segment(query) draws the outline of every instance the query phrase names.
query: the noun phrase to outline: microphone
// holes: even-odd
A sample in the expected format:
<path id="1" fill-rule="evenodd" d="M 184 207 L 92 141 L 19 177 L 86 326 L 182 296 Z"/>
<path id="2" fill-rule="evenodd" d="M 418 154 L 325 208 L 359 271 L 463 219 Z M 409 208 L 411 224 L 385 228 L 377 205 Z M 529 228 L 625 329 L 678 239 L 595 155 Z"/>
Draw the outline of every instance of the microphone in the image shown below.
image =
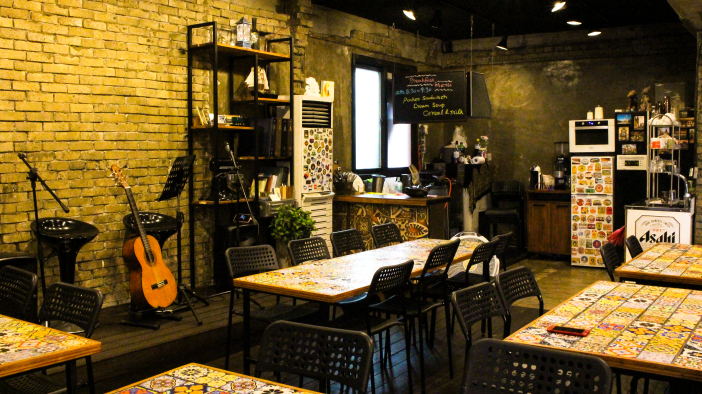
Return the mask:
<path id="1" fill-rule="evenodd" d="M 26 159 L 27 155 L 24 153 L 19 153 L 18 156 L 21 159 Z"/>
<path id="2" fill-rule="evenodd" d="M 228 142 L 225 142 L 225 149 L 228 154 L 229 154 L 233 164 L 236 169 L 236 163 L 233 151 L 231 150 Z"/>

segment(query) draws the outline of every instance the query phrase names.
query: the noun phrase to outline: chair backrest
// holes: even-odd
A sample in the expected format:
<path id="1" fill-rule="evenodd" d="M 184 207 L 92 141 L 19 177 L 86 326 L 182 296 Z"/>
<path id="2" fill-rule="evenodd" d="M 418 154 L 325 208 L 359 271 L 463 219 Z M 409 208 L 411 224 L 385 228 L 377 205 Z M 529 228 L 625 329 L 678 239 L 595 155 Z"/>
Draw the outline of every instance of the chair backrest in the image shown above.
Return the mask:
<path id="1" fill-rule="evenodd" d="M 509 181 L 494 181 L 491 188 L 491 198 L 493 207 L 498 208 L 510 208 L 521 207 L 521 203 L 523 199 L 523 188 L 521 183 L 516 180 L 511 180 Z"/>
<path id="2" fill-rule="evenodd" d="M 392 266 L 383 267 L 377 270 L 374 275 L 365 300 L 371 301 L 377 299 L 373 296 L 380 293 L 403 288 L 409 282 L 414 265 L 414 261 L 412 260 L 407 261 L 407 262 Z"/>
<path id="3" fill-rule="evenodd" d="M 461 394 L 485 394 L 513 392 L 527 392 L 535 394 L 547 393 L 596 394 L 611 393 L 612 379 L 612 371 L 604 361 L 594 356 L 507 341 L 486 338 L 476 342 L 469 351 L 469 360 L 465 368 Z"/>
<path id="4" fill-rule="evenodd" d="M 451 300 L 464 336 L 468 337 L 471 328 L 474 323 L 493 317 L 501 317 L 505 319 L 506 314 L 502 299 L 493 285 L 488 281 L 456 291 L 452 295 Z"/>
<path id="5" fill-rule="evenodd" d="M 532 271 L 526 267 L 518 267 L 503 272 L 496 276 L 495 281 L 495 285 L 501 296 L 504 302 L 505 308 L 508 312 L 513 303 L 518 300 L 533 296 L 541 299 L 541 292 Z"/>
<path id="6" fill-rule="evenodd" d="M 643 249 L 639 241 L 636 237 L 636 236 L 633 235 L 626 238 L 625 243 L 630 255 L 633 258 L 637 256 L 642 253 L 643 253 Z"/>
<path id="7" fill-rule="evenodd" d="M 513 232 L 507 232 L 509 233 L 498 235 L 493 237 L 492 241 L 499 240 L 495 248 L 494 255 L 499 259 L 502 266 L 506 268 L 506 263 L 505 258 L 507 249 L 513 235 Z"/>
<path id="8" fill-rule="evenodd" d="M 371 227 L 371 234 L 374 242 L 375 248 L 380 248 L 391 244 L 404 242 L 400 231 L 397 225 L 393 222 L 387 222 L 389 223 L 379 224 Z"/>
<path id="9" fill-rule="evenodd" d="M 430 252 L 425 263 L 419 281 L 420 279 L 420 285 L 427 273 L 432 271 L 444 265 L 446 266 L 442 274 L 442 279 L 446 278 L 454 258 L 457 250 L 460 245 L 460 239 L 455 239 L 448 242 L 435 246 Z"/>
<path id="10" fill-rule="evenodd" d="M 356 229 L 349 229 L 331 233 L 330 237 L 333 249 L 334 257 L 337 257 L 362 251 L 365 251 L 365 247 L 363 241 L 361 232 Z"/>
<path id="11" fill-rule="evenodd" d="M 37 285 L 37 275 L 10 265 L 0 268 L 0 314 L 22 320 L 28 320 L 31 302 L 36 293 Z"/>
<path id="12" fill-rule="evenodd" d="M 466 271 L 468 271 L 475 265 L 481 263 L 490 265 L 489 264 L 494 254 L 494 252 L 498 242 L 498 240 L 494 240 L 481 244 L 476 247 L 472 254 L 467 267 L 466 266 Z M 469 275 L 465 275 L 466 281 L 470 280 L 469 279 Z"/>
<path id="13" fill-rule="evenodd" d="M 71 323 L 78 326 L 85 332 L 85 336 L 89 338 L 92 334 L 98 319 L 101 309 L 103 301 L 103 295 L 99 290 L 86 288 L 62 282 L 58 282 L 53 284 L 47 288 L 47 292 L 43 295 L 43 299 L 39 314 L 39 318 L 40 322 L 55 320 Z"/>
<path id="14" fill-rule="evenodd" d="M 373 361 L 373 342 L 367 334 L 362 332 L 330 328 L 285 321 L 278 321 L 267 327 L 260 342 L 260 349 L 256 366 L 256 377 L 263 372 L 276 372 L 289 373 L 316 379 L 327 379 L 347 386 L 360 392 L 365 393 Z"/>
<path id="15" fill-rule="evenodd" d="M 292 265 L 298 265 L 305 262 L 327 259 L 331 258 L 326 242 L 322 237 L 317 236 L 313 237 L 289 241 L 287 247 L 289 255 L 291 259 Z"/>
<path id="16" fill-rule="evenodd" d="M 271 245 L 256 245 L 258 246 L 235 247 L 229 248 L 224 252 L 228 263 L 227 266 L 229 277 L 232 279 L 250 275 L 262 272 L 279 269 L 279 263 L 275 251 Z"/>
<path id="17" fill-rule="evenodd" d="M 615 281 L 614 270 L 622 265 L 622 261 L 613 243 L 608 242 L 601 245 L 600 252 L 609 276 L 612 281 Z"/>

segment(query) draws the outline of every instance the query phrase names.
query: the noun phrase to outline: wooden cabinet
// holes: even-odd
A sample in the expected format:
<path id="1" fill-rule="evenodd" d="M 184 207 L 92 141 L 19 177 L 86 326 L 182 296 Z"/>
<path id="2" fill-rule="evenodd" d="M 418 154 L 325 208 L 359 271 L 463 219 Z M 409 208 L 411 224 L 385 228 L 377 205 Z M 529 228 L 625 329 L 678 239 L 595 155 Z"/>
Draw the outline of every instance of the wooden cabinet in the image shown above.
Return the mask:
<path id="1" fill-rule="evenodd" d="M 534 190 L 527 193 L 527 250 L 531 253 L 545 253 L 570 255 L 570 191 L 546 191 Z"/>

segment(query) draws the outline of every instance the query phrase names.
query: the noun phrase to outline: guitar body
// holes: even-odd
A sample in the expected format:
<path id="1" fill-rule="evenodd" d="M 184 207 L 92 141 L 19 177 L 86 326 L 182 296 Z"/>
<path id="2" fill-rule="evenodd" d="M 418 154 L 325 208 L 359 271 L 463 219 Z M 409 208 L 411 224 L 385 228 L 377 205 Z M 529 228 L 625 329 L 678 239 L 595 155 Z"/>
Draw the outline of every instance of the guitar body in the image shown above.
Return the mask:
<path id="1" fill-rule="evenodd" d="M 142 309 L 157 308 L 165 308 L 172 304 L 177 296 L 177 282 L 170 271 L 163 261 L 161 252 L 158 242 L 154 237 L 146 235 L 153 255 L 153 263 L 149 263 L 141 236 L 128 240 L 123 247 L 123 258 L 130 271 L 130 292 L 132 301 L 135 307 Z"/>

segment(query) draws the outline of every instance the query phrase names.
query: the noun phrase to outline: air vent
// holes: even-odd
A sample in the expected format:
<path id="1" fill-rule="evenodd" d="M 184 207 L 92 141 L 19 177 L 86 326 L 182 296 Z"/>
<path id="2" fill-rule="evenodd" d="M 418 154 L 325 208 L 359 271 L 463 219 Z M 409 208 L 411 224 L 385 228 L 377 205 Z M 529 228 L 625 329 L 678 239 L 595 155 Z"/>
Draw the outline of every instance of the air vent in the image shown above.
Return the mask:
<path id="1" fill-rule="evenodd" d="M 309 128 L 331 128 L 332 122 L 332 110 L 331 112 L 332 103 L 327 102 L 309 101 L 302 100 L 302 127 Z"/>

